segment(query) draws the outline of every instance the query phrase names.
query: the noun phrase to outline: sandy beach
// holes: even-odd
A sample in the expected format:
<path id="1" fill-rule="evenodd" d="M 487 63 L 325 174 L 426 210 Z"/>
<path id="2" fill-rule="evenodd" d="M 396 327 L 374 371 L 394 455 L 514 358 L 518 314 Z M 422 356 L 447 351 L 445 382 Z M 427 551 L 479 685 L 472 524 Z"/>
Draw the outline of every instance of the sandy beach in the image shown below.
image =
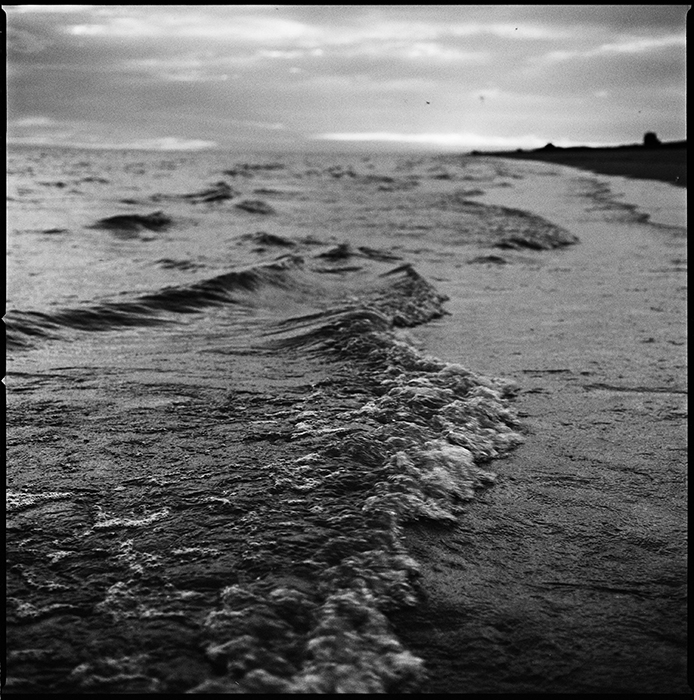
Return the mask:
<path id="1" fill-rule="evenodd" d="M 659 148 L 644 148 L 640 146 L 613 148 L 578 148 L 508 152 L 498 155 L 510 159 L 532 160 L 569 166 L 607 175 L 614 175 L 646 180 L 655 180 L 681 187 L 687 187 L 687 151 L 686 142 L 676 143 Z"/>
<path id="2" fill-rule="evenodd" d="M 464 353 L 472 365 L 485 372 L 502 362 L 508 375 L 522 385 L 517 405 L 530 434 L 527 443 L 497 467 L 502 482 L 471 504 L 453 531 L 417 525 L 408 531 L 408 547 L 425 566 L 423 581 L 428 603 L 421 609 L 398 616 L 397 628 L 404 639 L 429 662 L 430 680 L 425 692 L 688 693 L 686 641 L 686 416 L 686 238 L 679 229 L 631 227 L 628 215 L 600 227 L 584 208 L 581 228 L 572 225 L 582 244 L 560 251 L 548 266 L 501 267 L 467 273 L 469 288 L 451 297 L 466 300 L 445 322 L 437 322 L 424 332 L 426 346 L 443 358 Z M 516 191 L 496 190 L 491 197 L 495 203 L 514 204 L 522 199 L 529 210 L 549 216 L 561 225 L 567 199 L 550 186 L 540 201 L 518 183 Z M 575 195 L 582 175 L 578 171 L 565 185 Z M 455 317 L 461 325 L 455 333 L 445 326 Z"/>
<path id="3" fill-rule="evenodd" d="M 550 164 L 448 156 L 379 170 L 364 162 L 297 169 L 274 162 L 226 170 L 229 202 L 200 204 L 170 185 L 167 196 L 138 192 L 131 203 L 108 200 L 111 211 L 139 226 L 101 233 L 98 263 L 113 249 L 138 264 L 116 268 L 129 287 L 107 287 L 110 272 L 85 305 L 13 316 L 19 345 L 8 368 L 8 685 L 9 693 L 243 693 L 250 692 L 527 693 L 690 693 L 686 671 L 686 229 L 680 224 L 685 191 L 654 180 L 650 193 L 681 217 L 641 209 L 624 181 Z M 93 207 L 79 220 L 19 233 L 77 245 L 97 218 Z M 157 205 L 171 217 L 173 234 L 152 231 L 126 212 L 151 212 Z M 204 236 L 208 223 L 211 260 L 185 252 L 189 241 Z M 144 290 L 139 269 L 166 280 L 156 292 Z M 244 254 L 247 267 L 227 269 Z"/>

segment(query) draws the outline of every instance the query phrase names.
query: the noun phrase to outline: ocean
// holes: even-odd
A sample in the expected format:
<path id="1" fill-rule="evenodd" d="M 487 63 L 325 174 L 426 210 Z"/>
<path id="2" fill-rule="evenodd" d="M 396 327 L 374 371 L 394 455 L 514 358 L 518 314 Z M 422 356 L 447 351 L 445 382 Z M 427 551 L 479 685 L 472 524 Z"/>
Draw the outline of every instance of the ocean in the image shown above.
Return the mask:
<path id="1" fill-rule="evenodd" d="M 526 264 L 582 243 L 563 216 L 541 205 L 543 186 L 565 176 L 561 166 L 454 155 L 392 155 L 181 153 L 15 148 L 8 152 L 7 237 L 8 562 L 13 686 L 17 692 L 405 692 L 418 686 L 425 674 L 424 661 L 404 646 L 388 623 L 389 612 L 420 604 L 419 565 L 405 547 L 401 531 L 411 521 L 454 524 L 478 493 L 495 486 L 495 465 L 528 438 L 514 406 L 518 383 L 469 365 L 466 357 L 440 359 L 431 355 L 417 330 L 444 321 L 461 300 L 448 298 L 457 281 L 479 270 Z M 594 216 L 680 227 L 681 201 L 659 198 L 649 207 L 645 184 L 595 176 L 582 179 L 576 194 L 591 202 Z M 540 205 L 524 209 L 530 190 Z"/>

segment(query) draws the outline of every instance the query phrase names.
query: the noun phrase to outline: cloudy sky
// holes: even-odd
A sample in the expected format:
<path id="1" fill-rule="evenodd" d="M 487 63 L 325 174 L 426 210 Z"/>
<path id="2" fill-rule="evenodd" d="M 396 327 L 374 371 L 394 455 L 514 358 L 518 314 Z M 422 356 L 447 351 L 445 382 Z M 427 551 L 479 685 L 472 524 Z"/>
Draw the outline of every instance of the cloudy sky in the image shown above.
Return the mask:
<path id="1" fill-rule="evenodd" d="M 686 5 L 515 5 L 216 5 L 3 5 L 7 15 L 8 135 L 9 143 L 74 144 L 100 147 L 269 149 L 426 148 L 465 150 L 587 144 L 593 145 L 641 142 L 644 131 L 655 131 L 662 140 L 685 139 L 685 41 Z"/>

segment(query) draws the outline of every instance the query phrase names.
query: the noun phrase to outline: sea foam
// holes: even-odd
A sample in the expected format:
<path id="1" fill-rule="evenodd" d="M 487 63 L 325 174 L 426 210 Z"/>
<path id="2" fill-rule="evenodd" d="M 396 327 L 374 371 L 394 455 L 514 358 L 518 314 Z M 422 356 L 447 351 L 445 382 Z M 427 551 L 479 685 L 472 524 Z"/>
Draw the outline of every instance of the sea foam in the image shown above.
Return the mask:
<path id="1" fill-rule="evenodd" d="M 330 359 L 369 389 L 372 397 L 353 410 L 329 412 L 309 409 L 296 413 L 292 440 L 310 442 L 312 451 L 297 459 L 275 466 L 277 488 L 291 488 L 313 513 L 322 514 L 326 529 L 333 533 L 312 557 L 300 563 L 308 577 L 273 585 L 271 580 L 230 586 L 221 594 L 220 607 L 207 615 L 208 657 L 219 675 L 189 691 L 193 693 L 239 692 L 318 693 L 361 693 L 406 692 L 423 679 L 424 663 L 401 645 L 387 620 L 387 612 L 419 601 L 418 564 L 404 549 L 401 530 L 406 522 L 421 519 L 454 524 L 475 491 L 494 483 L 495 475 L 486 468 L 489 461 L 503 456 L 523 440 L 509 400 L 516 387 L 511 382 L 483 377 L 460 366 L 425 355 L 409 343 L 398 330 L 441 315 L 444 298 L 409 266 L 397 268 L 384 278 L 390 282 L 359 305 L 280 324 L 279 332 L 268 336 L 271 347 L 299 348 Z M 350 393 L 350 383 L 335 379 L 336 397 Z"/>

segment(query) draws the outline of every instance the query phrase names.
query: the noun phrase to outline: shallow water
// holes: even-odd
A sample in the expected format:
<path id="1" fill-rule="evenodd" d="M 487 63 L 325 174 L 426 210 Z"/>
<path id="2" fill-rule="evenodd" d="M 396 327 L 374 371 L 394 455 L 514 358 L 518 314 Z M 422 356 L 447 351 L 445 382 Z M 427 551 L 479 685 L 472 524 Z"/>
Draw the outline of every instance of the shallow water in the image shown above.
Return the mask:
<path id="1" fill-rule="evenodd" d="M 20 312 L 45 312 L 56 309 L 91 307 L 103 302 L 130 300 L 174 286 L 182 288 L 289 253 L 317 260 L 319 271 L 341 277 L 372 259 L 395 262 L 426 257 L 436 260 L 472 243 L 492 244 L 501 240 L 506 230 L 522 228 L 538 234 L 538 222 L 522 221 L 519 214 L 474 204 L 477 191 L 504 182 L 498 166 L 469 159 L 336 157 L 330 156 L 255 158 L 218 154 L 163 157 L 159 154 L 27 149 L 11 152 L 8 161 L 8 309 Z M 351 243 L 354 255 L 326 256 L 332 246 Z M 227 188 L 213 196 L 220 182 Z M 160 220 L 146 218 L 161 211 Z M 360 251 L 359 246 L 380 249 Z"/>
<path id="2" fill-rule="evenodd" d="M 16 688 L 52 692 L 230 692 L 379 692 L 409 688 L 421 678 L 422 664 L 396 640 L 383 614 L 399 606 L 418 604 L 417 565 L 403 548 L 399 527 L 409 520 L 455 521 L 465 503 L 494 482 L 493 463 L 523 441 L 513 406 L 514 384 L 474 373 L 462 357 L 446 362 L 426 356 L 408 329 L 445 316 L 448 302 L 436 287 L 437 277 L 456 278 L 479 266 L 526 264 L 566 245 L 581 245 L 562 212 L 523 209 L 524 198 L 562 176 L 549 166 L 458 157 L 185 155 L 22 149 L 11 152 L 8 163 L 8 345 L 11 602 Z M 575 194 L 595 202 L 594 216 L 645 222 L 644 212 L 613 194 L 604 178 L 585 177 Z M 172 643 L 169 659 L 189 658 L 189 675 L 163 667 L 158 648 Z M 55 650 L 51 635 L 67 622 L 60 615 L 78 617 L 64 650 Z M 85 656 L 80 640 L 105 624 L 116 626 Z M 122 646 L 118 636 L 147 635 L 156 641 Z M 517 200 L 493 201 L 498 192 L 519 192 Z"/>

